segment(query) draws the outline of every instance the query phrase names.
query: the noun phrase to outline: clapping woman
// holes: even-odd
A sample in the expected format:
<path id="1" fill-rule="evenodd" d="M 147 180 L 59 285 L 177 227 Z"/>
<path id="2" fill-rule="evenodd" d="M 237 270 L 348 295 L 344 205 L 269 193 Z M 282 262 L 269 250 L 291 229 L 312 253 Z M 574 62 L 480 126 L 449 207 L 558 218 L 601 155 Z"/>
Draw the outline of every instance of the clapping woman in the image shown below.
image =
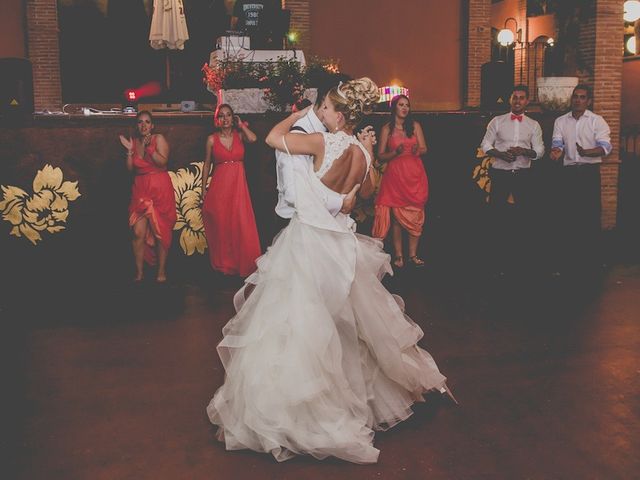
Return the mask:
<path id="1" fill-rule="evenodd" d="M 126 167 L 135 174 L 129 210 L 129 224 L 133 233 L 132 241 L 136 272 L 134 281 L 138 282 L 143 279 L 144 261 L 152 265 L 158 263 L 158 268 L 156 278 L 156 282 L 167 282 L 166 261 L 172 238 L 172 231 L 176 221 L 175 197 L 171 180 L 167 172 L 167 166 L 169 155 L 169 146 L 163 135 L 153 133 L 154 127 L 152 115 L 147 111 L 140 111 L 136 117 L 137 127 L 135 136 L 127 138 L 120 135 L 120 141 L 127 150 Z"/>

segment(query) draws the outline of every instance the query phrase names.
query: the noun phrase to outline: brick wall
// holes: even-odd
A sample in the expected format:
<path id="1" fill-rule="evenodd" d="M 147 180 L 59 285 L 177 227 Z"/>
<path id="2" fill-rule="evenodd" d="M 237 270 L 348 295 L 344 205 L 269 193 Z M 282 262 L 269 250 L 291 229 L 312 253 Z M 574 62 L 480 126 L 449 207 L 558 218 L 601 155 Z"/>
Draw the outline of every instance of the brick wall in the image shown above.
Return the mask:
<path id="1" fill-rule="evenodd" d="M 290 31 L 295 32 L 298 34 L 297 48 L 303 50 L 306 54 L 310 54 L 311 42 L 311 0 L 283 0 L 283 7 L 291 11 Z"/>
<path id="2" fill-rule="evenodd" d="M 518 29 L 521 30 L 520 38 L 523 43 L 522 45 L 516 44 L 514 51 L 514 84 L 528 84 L 528 65 L 529 67 L 528 56 L 529 52 L 527 46 L 528 39 L 527 18 L 527 11 L 526 0 L 518 0 L 517 5 L 517 10 L 514 17 L 517 22 Z M 506 27 L 516 30 L 515 29 L 515 25 L 511 20 Z M 516 34 L 516 41 L 517 39 L 517 32 L 513 32 Z"/>
<path id="3" fill-rule="evenodd" d="M 491 60 L 491 0 L 469 0 L 468 11 L 467 65 L 467 78 L 464 104 L 469 107 L 476 107 L 480 105 L 481 80 L 481 66 Z"/>
<path id="4" fill-rule="evenodd" d="M 596 56 L 595 58 L 596 49 L 595 51 L 596 41 L 595 43 L 596 29 L 595 0 L 594 1 L 594 9 L 593 16 L 586 21 L 581 23 L 579 37 L 579 53 L 586 67 L 584 71 L 579 72 L 580 82 L 593 86 L 593 73 L 595 68 Z"/>
<path id="5" fill-rule="evenodd" d="M 36 112 L 43 109 L 60 110 L 62 106 L 58 33 L 57 0 L 26 0 L 27 26 L 27 55 L 33 66 L 34 99 Z"/>
<path id="6" fill-rule="evenodd" d="M 594 103 L 593 107 L 596 112 L 604 117 L 611 129 L 611 138 L 614 150 L 605 160 L 601 170 L 602 178 L 602 228 L 607 229 L 615 228 L 616 224 L 618 185 L 621 97 L 622 79 L 623 32 L 623 0 L 596 0 L 595 45 L 595 63 L 593 71 Z"/>

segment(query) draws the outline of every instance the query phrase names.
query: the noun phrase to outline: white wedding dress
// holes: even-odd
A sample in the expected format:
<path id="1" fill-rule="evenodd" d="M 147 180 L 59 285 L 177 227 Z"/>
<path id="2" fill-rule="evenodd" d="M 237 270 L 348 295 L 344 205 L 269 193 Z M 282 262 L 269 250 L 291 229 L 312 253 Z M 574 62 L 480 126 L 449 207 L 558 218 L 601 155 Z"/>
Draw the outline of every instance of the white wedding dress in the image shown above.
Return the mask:
<path id="1" fill-rule="evenodd" d="M 410 416 L 412 403 L 423 400 L 423 393 L 433 389 L 445 391 L 445 380 L 430 354 L 416 345 L 424 333 L 404 312 L 403 299 L 389 293 L 380 282 L 384 275 L 391 272 L 389 255 L 383 252 L 380 241 L 353 232 L 351 218 L 343 214 L 333 217 L 323 205 L 322 198 L 330 191 L 319 179 L 352 143 L 364 150 L 369 165 L 369 155 L 354 137 L 339 132 L 335 134 L 325 133 L 325 158 L 319 171 L 296 172 L 296 212 L 289 225 L 279 233 L 265 254 L 257 260 L 257 270 L 233 298 L 237 313 L 223 329 L 224 337 L 217 348 L 226 372 L 225 381 L 206 408 L 211 422 L 219 426 L 218 437 L 228 450 L 245 449 L 271 453 L 280 462 L 298 454 L 308 454 L 320 459 L 331 456 L 357 463 L 376 463 L 379 452 L 373 445 L 374 430 L 387 429 Z M 250 283 L 256 286 L 246 300 L 245 289 Z"/>

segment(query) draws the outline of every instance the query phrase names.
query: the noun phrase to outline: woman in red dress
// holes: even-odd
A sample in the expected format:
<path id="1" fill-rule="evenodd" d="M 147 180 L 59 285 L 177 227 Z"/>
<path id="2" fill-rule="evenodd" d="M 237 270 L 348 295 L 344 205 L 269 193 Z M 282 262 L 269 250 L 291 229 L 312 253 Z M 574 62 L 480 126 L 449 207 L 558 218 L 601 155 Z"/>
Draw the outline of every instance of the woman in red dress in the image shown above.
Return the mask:
<path id="1" fill-rule="evenodd" d="M 244 160 L 245 147 L 243 142 L 254 143 L 257 138 L 246 122 L 242 122 L 229 105 L 223 104 L 217 108 L 215 116 L 217 131 L 207 138 L 202 184 L 204 197 L 202 215 L 212 268 L 227 274 L 247 276 L 256 269 L 255 260 L 261 253 L 256 223 L 245 175 Z M 214 170 L 207 190 L 207 181 L 212 161 Z"/>
<path id="2" fill-rule="evenodd" d="M 408 96 L 398 95 L 391 102 L 391 120 L 382 128 L 378 150 L 379 161 L 389 162 L 382 178 L 379 191 L 375 203 L 375 216 L 372 237 L 385 238 L 390 228 L 392 229 L 394 252 L 394 264 L 398 269 L 405 265 L 403 253 L 402 230 L 406 230 L 408 234 L 409 262 L 416 267 L 424 267 L 424 261 L 417 256 L 417 248 L 422 232 L 425 219 L 424 209 L 428 196 L 428 180 L 420 155 L 426 153 L 427 149 L 423 132 L 419 123 L 412 119 Z"/>
<path id="3" fill-rule="evenodd" d="M 129 224 L 133 232 L 133 249 L 136 271 L 134 282 L 142 281 L 144 262 L 154 265 L 157 261 L 158 267 L 156 282 L 166 282 L 166 264 L 167 254 L 171 244 L 173 228 L 176 222 L 176 211 L 174 190 L 167 169 L 169 146 L 163 135 L 152 133 L 154 127 L 151 112 L 142 111 L 137 114 L 137 132 L 134 138 L 126 138 L 120 134 L 120 141 L 127 150 L 127 168 L 135 173 L 129 212 Z"/>

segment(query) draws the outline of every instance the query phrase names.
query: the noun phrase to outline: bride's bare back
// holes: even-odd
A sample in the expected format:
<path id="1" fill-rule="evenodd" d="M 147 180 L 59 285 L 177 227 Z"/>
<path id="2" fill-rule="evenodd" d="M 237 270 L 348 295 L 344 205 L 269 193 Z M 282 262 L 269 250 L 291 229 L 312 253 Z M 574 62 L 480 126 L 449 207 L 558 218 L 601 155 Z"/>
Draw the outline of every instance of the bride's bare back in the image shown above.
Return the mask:
<path id="1" fill-rule="evenodd" d="M 355 145 L 351 145 L 346 149 L 342 155 L 335 160 L 327 172 L 321 178 L 322 183 L 330 189 L 336 192 L 344 194 L 350 192 L 356 184 L 361 184 L 366 173 L 366 159 L 361 149 Z"/>
<path id="2" fill-rule="evenodd" d="M 314 165 L 317 170 L 315 172 L 325 186 L 334 191 L 343 194 L 350 192 L 356 184 L 362 183 L 367 171 L 367 160 L 362 147 L 356 142 L 354 138 L 342 132 L 337 134 L 323 134 L 324 138 L 324 153 L 322 162 L 319 164 L 315 158 Z"/>

